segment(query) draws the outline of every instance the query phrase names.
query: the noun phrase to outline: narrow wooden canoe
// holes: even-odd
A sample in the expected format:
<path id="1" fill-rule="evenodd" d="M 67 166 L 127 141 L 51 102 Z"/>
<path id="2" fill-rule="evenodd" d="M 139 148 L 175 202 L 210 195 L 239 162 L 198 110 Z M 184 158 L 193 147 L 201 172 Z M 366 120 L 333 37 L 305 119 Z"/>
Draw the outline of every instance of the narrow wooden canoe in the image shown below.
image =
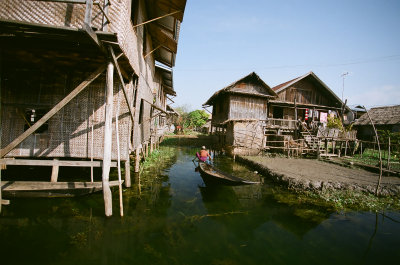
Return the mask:
<path id="1" fill-rule="evenodd" d="M 1 181 L 1 187 L 3 196 L 8 198 L 17 197 L 72 197 L 85 195 L 100 191 L 102 190 L 102 182 L 55 182 L 33 181 Z M 119 182 L 117 181 L 110 181 L 110 187 L 118 186 Z"/>
<path id="2" fill-rule="evenodd" d="M 199 170 L 204 181 L 206 185 L 211 184 L 233 185 L 241 185 L 258 184 L 261 182 L 256 182 L 250 181 L 234 176 L 228 174 L 224 172 L 220 171 L 216 169 L 212 166 L 208 164 L 203 162 L 199 162 Z"/>

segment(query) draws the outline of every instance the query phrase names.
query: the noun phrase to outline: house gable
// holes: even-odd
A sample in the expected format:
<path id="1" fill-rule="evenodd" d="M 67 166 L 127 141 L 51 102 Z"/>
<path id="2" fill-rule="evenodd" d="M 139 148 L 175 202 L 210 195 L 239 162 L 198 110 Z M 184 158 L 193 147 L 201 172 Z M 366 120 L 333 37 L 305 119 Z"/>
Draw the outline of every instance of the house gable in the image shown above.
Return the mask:
<path id="1" fill-rule="evenodd" d="M 336 108 L 341 108 L 343 103 L 329 87 L 324 83 L 312 72 L 286 82 L 274 87 L 273 89 L 278 95 L 278 101 L 289 102 L 294 103 L 296 98 L 296 103 L 303 104 L 326 106 Z"/>
<path id="2" fill-rule="evenodd" d="M 218 99 L 220 97 L 226 94 L 239 94 L 252 97 L 275 98 L 278 96 L 254 71 L 252 73 L 235 82 L 224 88 L 218 91 L 212 96 L 207 100 L 208 101 L 202 105 L 205 106 L 212 106 Z"/>

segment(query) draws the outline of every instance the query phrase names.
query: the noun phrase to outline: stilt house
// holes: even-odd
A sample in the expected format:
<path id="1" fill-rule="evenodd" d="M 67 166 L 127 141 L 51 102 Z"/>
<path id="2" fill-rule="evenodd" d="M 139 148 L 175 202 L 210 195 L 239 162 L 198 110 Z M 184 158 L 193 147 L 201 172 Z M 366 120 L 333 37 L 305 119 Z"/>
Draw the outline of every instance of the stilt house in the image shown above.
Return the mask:
<path id="1" fill-rule="evenodd" d="M 371 108 L 368 113 L 377 130 L 386 131 L 393 133 L 400 133 L 400 104 L 395 106 L 388 106 Z M 370 141 L 374 140 L 375 134 L 371 122 L 366 113 L 365 113 L 353 124 L 357 129 L 358 139 Z"/>
<path id="2" fill-rule="evenodd" d="M 322 82 L 314 73 L 312 72 L 271 88 L 256 74 L 252 73 L 217 92 L 206 102 L 203 106 L 213 106 L 212 121 L 212 133 L 219 135 L 220 141 L 231 154 L 257 154 L 264 150 L 274 149 L 287 150 L 292 148 L 302 152 L 304 148 L 315 152 L 314 141 L 320 142 L 322 138 L 329 138 L 333 139 L 346 137 L 337 130 L 324 130 L 320 125 L 326 123 L 329 115 L 341 116 L 344 112 L 350 111 L 331 89 Z M 351 135 L 355 140 L 355 132 Z"/>
<path id="3" fill-rule="evenodd" d="M 8 165 L 32 165 L 53 166 L 52 182 L 57 182 L 58 166 L 102 167 L 103 174 L 102 179 L 106 205 L 106 215 L 110 215 L 108 180 L 110 166 L 116 166 L 118 158 L 125 163 L 126 171 L 125 185 L 130 186 L 129 154 L 133 151 L 137 152 L 160 137 L 156 132 L 161 116 L 166 114 L 166 94 L 174 94 L 171 69 L 175 63 L 180 26 L 187 0 L 107 0 L 103 1 L 83 0 L 1 0 L 0 5 L 0 56 L 1 122 L 1 163 Z M 157 67 L 156 62 L 163 67 Z"/>
<path id="4" fill-rule="evenodd" d="M 204 107 L 213 106 L 211 126 L 211 131 L 219 134 L 221 143 L 225 146 L 229 153 L 234 154 L 257 154 L 263 149 L 264 143 L 263 129 L 268 116 L 268 102 L 272 99 L 277 98 L 277 94 L 254 72 L 218 91 L 203 105 Z"/>

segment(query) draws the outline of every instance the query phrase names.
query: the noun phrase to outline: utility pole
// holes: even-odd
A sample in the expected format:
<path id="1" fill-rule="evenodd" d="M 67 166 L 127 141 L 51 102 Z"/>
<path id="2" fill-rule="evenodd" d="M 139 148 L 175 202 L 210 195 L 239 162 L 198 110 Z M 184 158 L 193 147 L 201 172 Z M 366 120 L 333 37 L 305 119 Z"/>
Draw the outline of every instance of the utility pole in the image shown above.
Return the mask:
<path id="1" fill-rule="evenodd" d="M 347 73 L 344 73 L 340 76 L 343 78 L 342 89 L 342 98 L 341 99 L 343 103 L 344 95 L 343 97 L 344 91 L 344 81 L 346 76 L 349 75 L 349 72 L 345 72 Z"/>

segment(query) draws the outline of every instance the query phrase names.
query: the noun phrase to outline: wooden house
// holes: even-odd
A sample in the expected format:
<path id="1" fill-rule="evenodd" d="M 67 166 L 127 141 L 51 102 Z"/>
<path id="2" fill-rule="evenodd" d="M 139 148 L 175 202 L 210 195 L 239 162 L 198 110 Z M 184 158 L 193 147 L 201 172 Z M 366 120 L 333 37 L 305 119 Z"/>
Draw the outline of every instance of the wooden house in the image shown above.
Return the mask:
<path id="1" fill-rule="evenodd" d="M 312 72 L 278 85 L 272 88 L 277 93 L 278 98 L 270 102 L 269 109 L 270 124 L 277 123 L 287 124 L 287 127 L 291 129 L 295 127 L 295 122 L 299 119 L 309 124 L 313 122 L 326 122 L 326 116 L 331 115 L 340 116 L 344 104 L 331 89 Z M 345 112 L 349 111 L 348 107 L 345 107 Z"/>
<path id="2" fill-rule="evenodd" d="M 230 154 L 257 154 L 263 149 L 264 143 L 263 128 L 268 116 L 268 107 L 269 101 L 277 97 L 276 93 L 254 72 L 218 91 L 207 100 L 203 107 L 213 106 L 212 112 L 211 131 L 221 135 L 221 142 Z"/>
<path id="3" fill-rule="evenodd" d="M 212 132 L 219 135 L 220 141 L 231 154 L 257 154 L 264 150 L 276 149 L 288 151 L 294 149 L 298 152 L 308 151 L 317 152 L 315 144 L 319 145 L 322 139 L 340 139 L 349 137 L 336 130 L 324 129 L 321 125 L 326 124 L 328 116 L 341 116 L 349 110 L 328 86 L 321 81 L 312 71 L 307 74 L 271 88 L 262 81 L 259 76 L 253 73 L 216 92 L 203 106 L 213 106 L 212 121 Z M 355 133 L 351 133 L 352 137 L 355 138 Z"/>
<path id="4" fill-rule="evenodd" d="M 388 106 L 372 108 L 368 111 L 368 113 L 377 130 L 381 130 L 388 131 L 394 133 L 400 133 L 400 104 L 395 106 Z M 354 122 L 354 126 L 357 130 L 357 135 L 358 139 L 370 141 L 374 139 L 375 134 L 370 121 L 366 113 Z"/>
<path id="5" fill-rule="evenodd" d="M 157 136 L 152 126 L 161 113 L 166 113 L 166 95 L 173 93 L 171 68 L 175 63 L 180 26 L 187 0 L 108 0 L 97 2 L 90 0 L 1 0 L 0 5 L 0 24 L 1 154 L 0 158 L 3 165 L 40 165 L 53 167 L 51 182 L 56 182 L 59 166 L 102 167 L 102 181 L 107 215 L 111 215 L 111 199 L 108 181 L 110 167 L 119 165 L 118 160 L 122 161 L 126 168 L 125 185 L 130 186 L 129 154 L 136 149 L 137 153 Z M 156 62 L 163 65 L 167 72 L 156 67 Z M 96 181 L 91 175 L 91 182 Z"/>

